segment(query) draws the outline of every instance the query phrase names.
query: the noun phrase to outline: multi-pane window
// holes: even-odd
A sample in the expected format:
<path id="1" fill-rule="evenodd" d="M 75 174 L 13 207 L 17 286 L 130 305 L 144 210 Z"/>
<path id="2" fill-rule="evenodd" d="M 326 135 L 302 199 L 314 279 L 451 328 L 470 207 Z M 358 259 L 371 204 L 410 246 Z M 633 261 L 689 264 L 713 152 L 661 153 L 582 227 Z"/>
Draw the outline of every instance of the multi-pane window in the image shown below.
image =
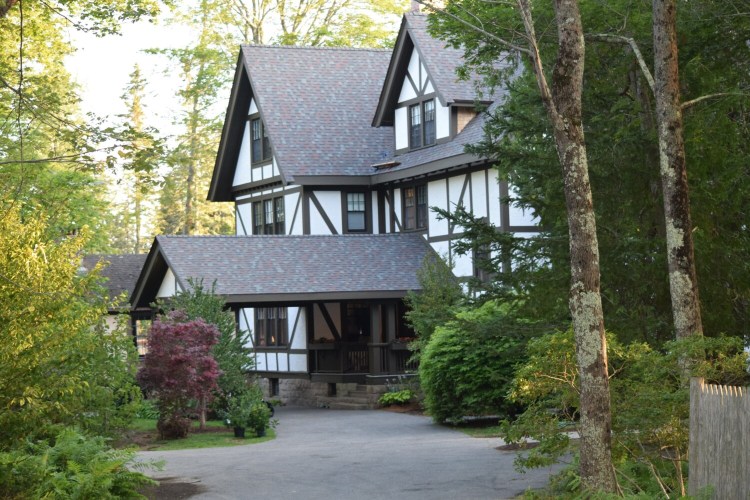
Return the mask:
<path id="1" fill-rule="evenodd" d="M 422 147 L 422 126 L 421 105 L 417 104 L 409 107 L 410 125 L 410 146 L 412 149 Z"/>
<path id="2" fill-rule="evenodd" d="M 268 234 L 285 234 L 284 201 L 283 197 L 275 197 L 252 203 L 253 231 L 253 235 Z"/>
<path id="3" fill-rule="evenodd" d="M 434 144 L 436 140 L 435 110 L 435 103 L 434 99 L 423 102 L 424 126 L 424 144 L 425 146 Z"/>
<path id="4" fill-rule="evenodd" d="M 366 231 L 366 197 L 364 192 L 355 192 L 353 193 L 347 193 L 347 229 L 351 232 L 355 232 Z"/>
<path id="5" fill-rule="evenodd" d="M 271 159 L 271 147 L 263 124 L 260 118 L 251 119 L 251 133 L 252 143 L 251 147 L 252 163 L 257 163 Z"/>
<path id="6" fill-rule="evenodd" d="M 435 102 L 434 98 L 417 104 L 409 106 L 409 135 L 410 141 L 409 145 L 411 149 L 418 148 L 435 144 L 436 140 Z"/>
<path id="7" fill-rule="evenodd" d="M 426 185 L 420 185 L 416 186 L 403 188 L 403 230 L 423 229 L 427 227 L 427 192 Z"/>
<path id="8" fill-rule="evenodd" d="M 287 308 L 283 307 L 261 307 L 255 309 L 255 343 L 256 347 L 279 347 L 288 345 L 288 331 Z"/>

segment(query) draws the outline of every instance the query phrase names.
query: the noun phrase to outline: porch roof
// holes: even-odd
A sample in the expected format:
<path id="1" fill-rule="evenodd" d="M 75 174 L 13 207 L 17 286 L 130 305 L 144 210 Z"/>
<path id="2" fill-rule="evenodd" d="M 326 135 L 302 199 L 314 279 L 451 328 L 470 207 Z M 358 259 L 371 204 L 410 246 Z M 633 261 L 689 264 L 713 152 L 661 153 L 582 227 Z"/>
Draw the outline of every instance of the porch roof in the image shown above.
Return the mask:
<path id="1" fill-rule="evenodd" d="M 176 283 L 183 289 L 189 288 L 189 279 L 202 280 L 204 285 L 216 284 L 215 293 L 222 295 L 230 306 L 269 303 L 403 298 L 409 290 L 420 290 L 416 272 L 428 256 L 438 257 L 421 235 L 399 233 L 370 235 L 184 236 L 157 236 L 136 285 L 130 303 L 135 307 L 146 306 L 154 301 L 169 269 L 174 274 Z"/>

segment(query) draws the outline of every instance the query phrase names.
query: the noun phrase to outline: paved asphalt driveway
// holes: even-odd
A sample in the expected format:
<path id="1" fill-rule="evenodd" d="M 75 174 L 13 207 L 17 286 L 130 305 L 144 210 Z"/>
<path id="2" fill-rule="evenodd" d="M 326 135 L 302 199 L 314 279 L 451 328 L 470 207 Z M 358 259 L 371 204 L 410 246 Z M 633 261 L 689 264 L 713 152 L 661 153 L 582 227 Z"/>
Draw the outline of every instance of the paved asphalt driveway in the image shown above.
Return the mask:
<path id="1" fill-rule="evenodd" d="M 281 407 L 275 412 L 279 422 L 276 439 L 255 445 L 221 448 L 139 453 L 142 458 L 164 459 L 167 467 L 153 476 L 196 485 L 194 499 L 390 499 L 511 499 L 528 488 L 538 488 L 546 485 L 551 469 L 534 470 L 522 475 L 513 469 L 514 452 L 496 450 L 502 440 L 472 438 L 460 432 L 436 425 L 427 417 L 381 411 L 355 411 Z"/>

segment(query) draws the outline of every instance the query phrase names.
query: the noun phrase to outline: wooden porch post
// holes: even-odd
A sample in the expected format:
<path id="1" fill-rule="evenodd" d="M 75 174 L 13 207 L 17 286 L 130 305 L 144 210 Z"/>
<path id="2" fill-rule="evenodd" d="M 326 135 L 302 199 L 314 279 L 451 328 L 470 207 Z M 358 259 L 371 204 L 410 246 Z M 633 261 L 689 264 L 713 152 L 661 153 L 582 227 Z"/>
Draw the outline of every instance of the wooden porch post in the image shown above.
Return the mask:
<path id="1" fill-rule="evenodd" d="M 377 374 L 382 374 L 381 363 L 382 356 L 380 346 L 374 347 L 371 344 L 379 344 L 383 342 L 383 335 L 381 317 L 381 310 L 382 306 L 379 304 L 374 304 L 370 306 L 370 327 L 371 337 L 370 335 L 369 359 L 370 373 Z"/>

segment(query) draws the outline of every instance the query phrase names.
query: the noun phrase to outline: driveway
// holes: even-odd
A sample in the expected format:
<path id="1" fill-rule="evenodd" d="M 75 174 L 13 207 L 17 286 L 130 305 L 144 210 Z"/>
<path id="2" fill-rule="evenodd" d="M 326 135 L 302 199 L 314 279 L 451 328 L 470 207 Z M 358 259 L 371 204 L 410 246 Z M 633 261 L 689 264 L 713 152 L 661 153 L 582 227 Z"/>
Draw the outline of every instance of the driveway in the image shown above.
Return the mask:
<path id="1" fill-rule="evenodd" d="M 166 460 L 165 470 L 151 474 L 156 478 L 170 478 L 167 482 L 191 483 L 193 499 L 415 499 L 500 499 L 513 498 L 529 488 L 543 488 L 554 470 L 540 469 L 521 474 L 513 468 L 514 452 L 496 450 L 503 442 L 499 439 L 471 438 L 461 432 L 433 424 L 429 417 L 381 411 L 356 411 L 281 407 L 275 412 L 279 422 L 276 439 L 255 445 L 221 448 L 139 453 L 140 458 Z M 158 498 L 188 498 L 177 494 L 171 496 L 165 489 Z"/>

